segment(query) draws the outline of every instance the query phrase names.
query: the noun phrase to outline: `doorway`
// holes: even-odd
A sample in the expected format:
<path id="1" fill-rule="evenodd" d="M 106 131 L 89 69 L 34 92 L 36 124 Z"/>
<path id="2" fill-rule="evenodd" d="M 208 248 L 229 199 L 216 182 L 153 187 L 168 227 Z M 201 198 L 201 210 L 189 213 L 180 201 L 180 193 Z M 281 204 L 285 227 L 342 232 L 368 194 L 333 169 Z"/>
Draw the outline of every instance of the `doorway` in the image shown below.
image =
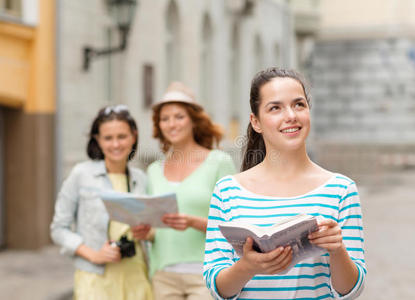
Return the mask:
<path id="1" fill-rule="evenodd" d="M 2 107 L 0 107 L 0 248 L 3 248 L 5 245 L 5 214 L 4 183 L 3 173 L 4 167 L 4 139 L 5 135 L 4 134 L 4 111 Z"/>

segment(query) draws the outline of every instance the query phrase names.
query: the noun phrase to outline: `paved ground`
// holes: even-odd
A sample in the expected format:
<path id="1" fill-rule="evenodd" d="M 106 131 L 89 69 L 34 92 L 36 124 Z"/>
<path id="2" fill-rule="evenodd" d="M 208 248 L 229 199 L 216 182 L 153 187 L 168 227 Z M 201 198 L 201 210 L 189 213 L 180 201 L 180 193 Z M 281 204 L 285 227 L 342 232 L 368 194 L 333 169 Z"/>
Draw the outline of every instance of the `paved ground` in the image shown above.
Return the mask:
<path id="1" fill-rule="evenodd" d="M 71 299 L 73 282 L 72 278 L 73 274 L 73 269 L 71 261 L 67 258 L 59 255 L 57 246 L 50 246 L 37 251 L 14 251 L 8 250 L 0 252 L 0 299 L 15 300 L 67 300 Z"/>
<path id="2" fill-rule="evenodd" d="M 364 217 L 366 248 L 366 259 L 369 271 L 365 290 L 359 299 L 364 300 L 388 300 L 392 299 L 411 300 L 415 298 L 415 261 L 414 257 L 415 241 L 414 229 L 415 219 L 413 215 L 415 211 L 415 171 L 403 171 L 385 174 L 377 174 L 377 177 L 362 178 L 362 181 L 358 184 L 361 195 Z M 52 246 L 36 251 L 12 251 L 8 250 L 0 252 L 0 299 L 33 300 L 64 300 L 71 299 L 72 278 L 73 270 L 70 260 L 59 255 L 57 247 Z"/>
<path id="3" fill-rule="evenodd" d="M 410 300 L 415 299 L 415 261 L 414 257 L 415 241 L 415 220 L 414 216 L 415 210 L 415 171 L 408 170 L 395 173 L 380 175 L 375 179 L 370 180 L 368 184 L 361 187 L 361 198 L 364 216 L 365 240 L 365 246 L 366 250 L 365 257 L 368 267 L 368 273 L 366 288 L 360 299 L 369 300 L 382 300 L 391 299 Z"/>

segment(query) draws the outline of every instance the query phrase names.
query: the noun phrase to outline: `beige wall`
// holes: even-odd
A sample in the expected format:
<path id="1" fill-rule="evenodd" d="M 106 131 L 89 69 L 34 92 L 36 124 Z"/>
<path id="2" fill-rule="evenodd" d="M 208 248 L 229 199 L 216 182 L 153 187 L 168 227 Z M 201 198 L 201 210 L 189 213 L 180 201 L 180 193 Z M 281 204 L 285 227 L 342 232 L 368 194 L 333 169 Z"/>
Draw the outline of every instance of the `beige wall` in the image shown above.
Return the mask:
<path id="1" fill-rule="evenodd" d="M 320 4 L 321 8 L 321 35 L 326 36 L 334 33 L 348 35 L 357 35 L 367 36 L 372 34 L 379 35 L 387 35 L 401 33 L 407 34 L 414 31 L 415 25 L 415 1 L 411 0 L 346 0 L 321 0 Z"/>
<path id="2" fill-rule="evenodd" d="M 27 100 L 30 73 L 31 53 L 31 47 L 34 36 L 34 29 L 30 27 L 17 24 L 8 23 L 0 20 L 0 83 L 0 105 L 11 107 L 23 107 Z"/>
<path id="3" fill-rule="evenodd" d="M 289 3 L 294 15 L 295 27 L 296 33 L 302 35 L 314 35 L 317 31 L 320 25 L 320 16 L 321 12 L 320 5 L 321 0 L 291 0 Z"/>
<path id="4" fill-rule="evenodd" d="M 5 224 L 4 235 L 5 246 L 11 248 L 37 248 L 50 243 L 49 226 L 52 218 L 55 192 L 55 89 L 55 0 L 37 0 L 39 20 L 34 26 L 22 22 L 10 22 L 4 19 L 0 20 L 0 108 L 2 108 L 4 131 L 4 156 L 0 157 L 4 175 L 2 184 L 4 188 L 0 197 L 4 196 L 4 223 L 1 215 L 0 221 Z"/>
<path id="5" fill-rule="evenodd" d="M 291 7 L 293 7 L 295 11 L 299 11 L 316 12 L 316 14 L 319 10 L 321 0 L 292 0 L 289 2 Z"/>
<path id="6" fill-rule="evenodd" d="M 35 34 L 33 42 L 31 57 L 32 61 L 32 66 L 30 72 L 29 91 L 26 104 L 24 110 L 29 113 L 54 114 L 56 108 L 55 93 L 55 6 L 55 1 L 51 0 L 38 0 L 39 10 L 39 22 L 35 29 Z"/>
<path id="7" fill-rule="evenodd" d="M 39 0 L 39 23 L 35 26 L 30 26 L 25 24 L 11 23 L 0 19 L 0 83 L 0 105 L 22 108 L 26 113 L 54 113 L 55 109 L 55 53 L 54 55 L 55 34 L 54 30 L 55 26 L 55 11 L 54 1 L 48 0 Z"/>

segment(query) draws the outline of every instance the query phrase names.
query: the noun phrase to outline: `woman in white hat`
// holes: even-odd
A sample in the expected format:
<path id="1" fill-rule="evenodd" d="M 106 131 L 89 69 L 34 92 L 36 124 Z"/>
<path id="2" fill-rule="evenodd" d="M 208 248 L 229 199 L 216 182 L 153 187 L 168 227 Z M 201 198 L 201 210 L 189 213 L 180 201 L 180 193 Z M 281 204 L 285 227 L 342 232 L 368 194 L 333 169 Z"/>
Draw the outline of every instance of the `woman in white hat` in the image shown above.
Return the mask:
<path id="1" fill-rule="evenodd" d="M 132 229 L 138 239 L 145 237 L 153 242 L 150 253 L 150 273 L 153 277 L 153 288 L 156 299 L 212 299 L 204 283 L 202 273 L 203 268 L 205 237 L 211 195 L 217 180 L 226 175 L 236 173 L 231 156 L 219 150 L 213 150 L 213 146 L 218 144 L 222 137 L 222 130 L 212 122 L 201 106 L 195 102 L 193 94 L 183 83 L 173 82 L 168 88 L 161 100 L 153 108 L 153 136 L 159 140 L 163 151 L 165 155 L 164 159 L 152 163 L 148 169 L 148 193 L 153 194 L 161 194 L 171 192 L 176 192 L 179 210 L 179 214 L 166 214 L 162 220 L 171 228 L 165 229 L 149 230 L 148 226 L 138 226 Z"/>

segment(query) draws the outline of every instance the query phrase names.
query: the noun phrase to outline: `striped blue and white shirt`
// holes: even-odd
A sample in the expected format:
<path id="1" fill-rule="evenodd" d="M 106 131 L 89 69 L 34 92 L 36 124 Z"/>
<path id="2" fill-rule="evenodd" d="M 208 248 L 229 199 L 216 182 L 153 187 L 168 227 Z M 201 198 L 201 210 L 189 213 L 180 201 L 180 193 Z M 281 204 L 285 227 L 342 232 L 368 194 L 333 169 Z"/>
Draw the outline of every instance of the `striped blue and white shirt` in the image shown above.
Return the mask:
<path id="1" fill-rule="evenodd" d="M 356 185 L 352 180 L 342 174 L 334 174 L 326 183 L 303 195 L 295 197 L 272 197 L 259 195 L 247 190 L 238 183 L 233 176 L 227 176 L 218 181 L 212 196 L 208 221 L 205 252 L 204 275 L 207 286 L 216 299 L 223 299 L 218 293 L 216 286 L 216 277 L 220 271 L 233 265 L 239 258 L 233 249 L 220 232 L 218 225 L 226 221 L 238 220 L 259 226 L 271 226 L 282 218 L 299 214 L 307 214 L 332 219 L 336 221 L 342 229 L 343 241 L 351 258 L 356 265 L 359 272 L 358 279 L 353 289 L 346 295 L 341 296 L 334 289 L 331 283 L 328 254 L 303 260 L 287 272 L 280 275 L 257 275 L 250 280 L 237 296 L 231 299 L 272 299 L 276 300 L 301 299 L 305 300 L 318 299 L 353 299 L 359 295 L 363 289 L 366 272 L 366 267 L 364 259 L 362 217 L 359 197 Z"/>

